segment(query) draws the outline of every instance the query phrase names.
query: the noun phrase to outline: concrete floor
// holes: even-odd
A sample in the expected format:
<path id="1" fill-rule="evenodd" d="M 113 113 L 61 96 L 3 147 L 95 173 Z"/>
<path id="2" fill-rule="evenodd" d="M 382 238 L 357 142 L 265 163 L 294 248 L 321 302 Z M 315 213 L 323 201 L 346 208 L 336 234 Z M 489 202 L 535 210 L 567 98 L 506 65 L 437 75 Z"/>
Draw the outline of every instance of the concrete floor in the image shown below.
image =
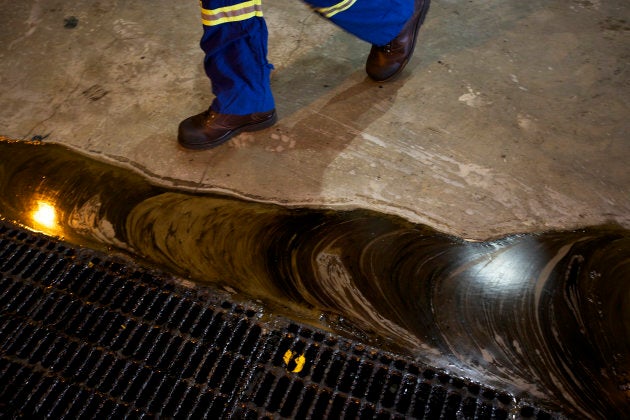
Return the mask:
<path id="1" fill-rule="evenodd" d="M 369 45 L 348 35 L 311 12 L 300 1 L 278 0 L 264 3 L 270 34 L 270 60 L 275 66 L 272 81 L 280 118 L 277 127 L 241 136 L 214 150 L 190 153 L 176 146 L 176 129 L 180 120 L 207 107 L 212 98 L 198 46 L 201 28 L 197 1 L 170 2 L 26 0 L 20 2 L 0 0 L 2 23 L 0 27 L 0 136 L 62 143 L 95 156 L 135 168 L 158 183 L 199 191 L 218 191 L 267 202 L 337 208 L 365 207 L 401 216 L 466 238 L 483 239 L 510 233 L 570 228 L 612 222 L 630 228 L 630 117 L 630 3 L 626 0 L 572 0 L 492 1 L 434 0 L 411 64 L 398 81 L 382 85 L 368 81 L 363 68 Z M 74 28 L 70 17 L 79 19 Z"/>

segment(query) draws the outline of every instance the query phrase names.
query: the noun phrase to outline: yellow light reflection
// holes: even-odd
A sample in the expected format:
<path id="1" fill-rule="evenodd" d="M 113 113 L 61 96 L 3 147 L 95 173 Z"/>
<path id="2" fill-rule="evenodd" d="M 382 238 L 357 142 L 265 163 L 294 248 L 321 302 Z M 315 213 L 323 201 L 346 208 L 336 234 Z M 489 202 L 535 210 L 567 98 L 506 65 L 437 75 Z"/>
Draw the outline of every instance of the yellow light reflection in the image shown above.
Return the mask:
<path id="1" fill-rule="evenodd" d="M 55 207 L 51 203 L 43 201 L 36 202 L 36 207 L 32 214 L 32 217 L 35 223 L 36 223 L 42 227 L 52 230 L 56 228 L 57 222 L 57 216 Z"/>

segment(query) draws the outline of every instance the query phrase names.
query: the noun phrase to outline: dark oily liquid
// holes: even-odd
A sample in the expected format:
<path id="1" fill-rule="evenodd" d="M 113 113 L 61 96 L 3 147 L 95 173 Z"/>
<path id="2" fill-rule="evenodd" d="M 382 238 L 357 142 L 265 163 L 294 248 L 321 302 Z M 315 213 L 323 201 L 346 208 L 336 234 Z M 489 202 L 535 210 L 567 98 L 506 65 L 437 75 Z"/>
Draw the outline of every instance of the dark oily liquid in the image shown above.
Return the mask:
<path id="1" fill-rule="evenodd" d="M 613 416 L 626 412 L 630 404 L 630 231 L 613 226 L 512 236 L 486 242 L 468 242 L 401 219 L 365 210 L 345 211 L 288 208 L 211 194 L 199 194 L 153 185 L 135 172 L 87 158 L 58 145 L 4 140 L 0 142 L 0 216 L 29 228 L 59 237 L 74 244 L 129 254 L 195 282 L 210 284 L 262 302 L 268 312 L 288 316 L 408 355 L 466 377 L 535 399 L 555 408 L 581 416 Z"/>

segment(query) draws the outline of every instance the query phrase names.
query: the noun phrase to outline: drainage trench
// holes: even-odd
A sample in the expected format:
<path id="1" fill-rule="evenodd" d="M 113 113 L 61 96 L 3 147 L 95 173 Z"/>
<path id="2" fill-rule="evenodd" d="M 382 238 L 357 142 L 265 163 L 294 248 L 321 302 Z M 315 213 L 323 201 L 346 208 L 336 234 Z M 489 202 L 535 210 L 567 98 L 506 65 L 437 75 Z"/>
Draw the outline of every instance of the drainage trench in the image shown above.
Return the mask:
<path id="1" fill-rule="evenodd" d="M 515 235 L 484 242 L 468 242 L 395 217 L 362 210 L 338 211 L 285 207 L 155 186 L 134 172 L 93 160 L 58 145 L 0 140 L 0 173 L 0 216 L 4 218 L 1 247 L 2 333 L 8 344 L 1 347 L 3 388 L 0 408 L 22 414 L 93 412 L 163 415 L 204 412 L 226 416 L 317 417 L 426 416 L 496 418 L 513 414 L 543 418 L 551 412 L 576 417 L 615 418 L 630 410 L 630 232 L 617 226 L 591 227 L 573 231 Z M 44 233 L 46 237 L 23 230 L 19 226 Z"/>
<path id="2" fill-rule="evenodd" d="M 258 308 L 210 296 L 201 288 L 188 289 L 167 275 L 141 267 L 129 261 L 62 243 L 3 222 L 0 226 L 0 335 L 2 343 L 0 355 L 0 414 L 4 416 L 50 416 L 54 418 L 140 418 L 153 416 L 208 418 L 232 417 L 241 418 L 279 417 L 298 418 L 457 418 L 501 419 L 513 414 L 548 419 L 550 415 L 503 392 L 461 379 L 409 359 L 285 319 L 263 322 Z"/>

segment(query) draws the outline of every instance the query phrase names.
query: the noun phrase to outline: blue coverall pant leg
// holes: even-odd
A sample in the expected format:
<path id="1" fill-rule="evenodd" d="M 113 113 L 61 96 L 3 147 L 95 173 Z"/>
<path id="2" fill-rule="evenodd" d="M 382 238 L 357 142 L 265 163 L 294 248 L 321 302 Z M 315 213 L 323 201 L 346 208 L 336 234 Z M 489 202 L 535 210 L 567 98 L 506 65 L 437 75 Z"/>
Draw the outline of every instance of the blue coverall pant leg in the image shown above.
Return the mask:
<path id="1" fill-rule="evenodd" d="M 258 112 L 265 112 L 275 108 L 274 100 L 270 84 L 270 72 L 273 67 L 267 60 L 267 46 L 268 34 L 262 11 L 261 0 L 202 0 L 202 20 L 204 32 L 200 44 L 205 54 L 204 69 L 212 84 L 212 89 L 215 96 L 211 107 L 215 112 L 227 114 L 245 115 Z M 374 45 L 384 45 L 399 34 L 403 26 L 413 13 L 414 0 L 302 0 L 322 16 L 354 35 Z"/>
<path id="2" fill-rule="evenodd" d="M 256 112 L 264 112 L 272 110 L 275 106 L 270 84 L 270 74 L 272 67 L 267 60 L 267 44 L 268 34 L 266 24 L 263 18 L 259 0 L 244 2 L 240 0 L 202 0 L 202 21 L 204 30 L 200 45 L 205 54 L 204 69 L 211 81 L 214 98 L 211 108 L 217 113 L 244 115 Z"/>

